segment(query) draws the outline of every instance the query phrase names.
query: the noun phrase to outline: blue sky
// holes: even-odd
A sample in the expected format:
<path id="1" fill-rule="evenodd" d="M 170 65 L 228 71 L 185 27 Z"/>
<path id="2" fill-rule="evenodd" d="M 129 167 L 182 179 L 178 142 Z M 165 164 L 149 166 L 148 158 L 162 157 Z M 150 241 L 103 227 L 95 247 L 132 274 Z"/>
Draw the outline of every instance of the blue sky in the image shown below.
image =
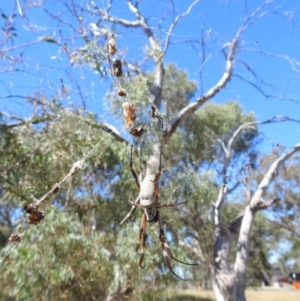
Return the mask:
<path id="1" fill-rule="evenodd" d="M 260 122 L 276 115 L 283 115 L 300 120 L 300 89 L 299 74 L 293 70 L 287 60 L 280 58 L 263 55 L 259 52 L 266 52 L 290 57 L 300 61 L 300 4 L 295 1 L 285 1 L 275 0 L 262 11 L 273 10 L 277 12 L 270 14 L 259 20 L 244 32 L 241 38 L 240 49 L 236 59 L 246 62 L 265 82 L 271 84 L 273 88 L 262 85 L 237 62 L 235 73 L 241 75 L 247 80 L 251 80 L 268 93 L 273 93 L 276 97 L 266 98 L 250 85 L 237 78 L 233 77 L 227 87 L 212 100 L 219 103 L 231 100 L 239 101 L 247 112 L 253 111 Z M 195 80 L 200 88 L 199 70 L 202 69 L 203 87 L 204 92 L 214 85 L 223 73 L 225 61 L 221 51 L 222 46 L 231 40 L 245 18 L 246 12 L 250 13 L 264 1 L 254 0 L 248 1 L 240 0 L 204 0 L 196 5 L 189 16 L 181 20 L 170 39 L 176 43 L 187 39 L 200 41 L 202 30 L 205 40 L 207 61 L 202 65 L 200 43 L 194 43 L 193 48 L 190 43 L 170 44 L 164 63 L 175 63 L 178 67 L 187 71 L 190 79 Z M 81 100 L 75 90 L 77 83 L 82 89 L 87 108 L 97 114 L 100 120 L 111 122 L 120 128 L 120 123 L 112 118 L 107 107 L 103 103 L 103 97 L 110 87 L 110 80 L 100 80 L 99 75 L 93 72 L 87 67 L 76 66 L 71 69 L 67 59 L 55 44 L 42 42 L 26 48 L 17 49 L 14 53 L 21 51 L 27 62 L 27 69 L 26 73 L 14 72 L 4 72 L 0 74 L 0 96 L 10 94 L 24 94 L 34 91 L 43 90 L 50 94 L 61 86 L 60 77 L 66 86 L 71 86 L 74 92 L 68 99 L 63 99 L 66 106 L 75 103 L 81 104 Z M 30 1 L 18 0 L 27 18 L 19 18 L 17 24 L 18 36 L 15 40 L 15 45 L 36 40 L 37 36 L 54 36 L 58 38 L 60 29 L 69 38 L 72 45 L 80 43 L 70 28 L 50 21 L 50 17 L 38 8 L 27 10 L 26 5 Z M 152 30 L 157 33 L 161 41 L 164 41 L 172 16 L 171 2 L 164 0 L 143 0 L 140 4 L 141 12 L 146 16 Z M 123 58 L 132 62 L 144 60 L 145 46 L 148 42 L 143 32 L 139 29 L 129 29 L 118 28 L 117 42 Z M 288 122 L 266 125 L 260 128 L 268 138 L 261 148 L 267 153 L 272 146 L 278 143 L 289 147 L 300 141 L 300 124 Z M 21 99 L 0 99 L 0 110 L 26 115 L 31 113 Z M 127 1 L 113 1 L 112 15 L 131 20 L 135 19 L 127 7 Z M 9 16 L 12 7 L 16 6 L 16 0 L 10 0 L 0 5 L 2 12 Z M 183 13 L 192 1 L 174 1 L 177 13 Z M 55 1 L 43 1 L 54 14 L 64 9 Z M 83 21 L 87 25 L 98 20 L 98 16 L 86 15 Z M 84 0 L 74 0 L 79 6 L 86 7 L 90 1 Z M 106 1 L 95 1 L 99 8 L 103 8 Z M 67 22 L 73 23 L 75 19 L 65 14 Z M 33 35 L 29 29 L 29 24 L 36 31 Z M 105 27 L 113 28 L 109 23 L 104 23 Z M 1 45 L 2 49 L 11 45 Z M 166 17 L 160 22 L 162 14 Z M 118 129 L 125 135 L 124 129 Z M 148 68 L 145 63 L 142 68 Z M 195 96 L 200 96 L 200 91 Z"/>

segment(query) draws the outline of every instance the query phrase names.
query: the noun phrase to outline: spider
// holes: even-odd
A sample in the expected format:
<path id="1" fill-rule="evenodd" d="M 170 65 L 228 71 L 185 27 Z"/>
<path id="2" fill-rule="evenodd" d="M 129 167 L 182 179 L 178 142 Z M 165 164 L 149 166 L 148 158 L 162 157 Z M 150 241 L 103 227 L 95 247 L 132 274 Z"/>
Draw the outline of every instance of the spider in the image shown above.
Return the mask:
<path id="1" fill-rule="evenodd" d="M 129 200 L 132 206 L 138 207 L 144 209 L 138 238 L 138 242 L 135 248 L 136 253 L 141 246 L 139 262 L 139 266 L 144 269 L 143 263 L 146 245 L 147 236 L 148 236 L 146 231 L 147 223 L 156 222 L 158 223 L 159 233 L 159 238 L 163 252 L 164 259 L 169 270 L 174 276 L 181 280 L 187 281 L 189 279 L 184 279 L 178 276 L 173 270 L 171 266 L 171 259 L 176 261 L 185 265 L 200 265 L 196 263 L 186 263 L 181 261 L 174 257 L 172 252 L 170 248 L 166 242 L 163 228 L 162 221 L 159 209 L 167 207 L 174 207 L 188 202 L 175 203 L 173 204 L 160 204 L 158 199 L 159 195 L 159 190 L 158 183 L 161 173 L 161 153 L 160 151 L 159 167 L 159 171 L 155 174 L 153 170 L 155 164 L 151 160 L 147 162 L 146 174 L 140 186 L 140 184 L 137 175 L 132 166 L 132 162 L 133 146 L 131 148 L 130 169 L 133 177 L 139 190 L 140 204 L 133 203 Z"/>

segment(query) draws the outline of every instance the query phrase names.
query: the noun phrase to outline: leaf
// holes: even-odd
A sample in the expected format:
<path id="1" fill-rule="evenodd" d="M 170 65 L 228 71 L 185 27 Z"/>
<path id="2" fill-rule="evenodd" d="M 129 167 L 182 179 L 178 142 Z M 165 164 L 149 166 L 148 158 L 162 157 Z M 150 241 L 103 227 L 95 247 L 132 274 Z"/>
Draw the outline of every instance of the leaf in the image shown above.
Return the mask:
<path id="1" fill-rule="evenodd" d="M 45 41 L 49 43 L 55 43 L 56 44 L 57 43 L 56 40 L 51 37 L 47 36 L 43 36 L 45 37 L 41 37 L 41 40 Z"/>

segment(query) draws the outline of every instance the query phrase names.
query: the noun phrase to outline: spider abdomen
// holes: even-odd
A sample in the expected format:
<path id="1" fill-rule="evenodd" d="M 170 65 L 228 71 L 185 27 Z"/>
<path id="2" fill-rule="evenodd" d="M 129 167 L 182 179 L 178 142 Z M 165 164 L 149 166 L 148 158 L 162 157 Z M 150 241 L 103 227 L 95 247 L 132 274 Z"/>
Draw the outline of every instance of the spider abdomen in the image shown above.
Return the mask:
<path id="1" fill-rule="evenodd" d="M 142 207 L 146 208 L 150 208 L 155 206 L 157 202 L 157 200 L 155 192 L 154 184 L 155 175 L 153 174 L 147 174 L 141 184 L 140 195 L 140 203 Z"/>

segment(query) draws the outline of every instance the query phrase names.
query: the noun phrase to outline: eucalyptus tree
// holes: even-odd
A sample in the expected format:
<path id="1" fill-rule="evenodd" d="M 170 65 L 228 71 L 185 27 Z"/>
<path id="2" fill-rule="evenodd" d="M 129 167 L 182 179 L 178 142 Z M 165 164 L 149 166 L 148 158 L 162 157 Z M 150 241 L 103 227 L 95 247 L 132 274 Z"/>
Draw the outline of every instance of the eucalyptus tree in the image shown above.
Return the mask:
<path id="1" fill-rule="evenodd" d="M 5 172 L 1 176 L 1 212 L 5 226 L 2 244 L 13 226 L 13 214 L 18 215 L 17 207 L 23 202 L 32 223 L 41 224 L 37 227 L 20 222 L 17 229 L 20 238 L 25 233 L 22 243 L 17 246 L 10 244 L 2 250 L 2 279 L 5 289 L 4 294 L 19 300 L 42 294 L 45 299 L 65 298 L 71 300 L 79 296 L 82 300 L 101 299 L 114 300 L 148 298 L 162 294 L 166 286 L 174 280 L 166 270 L 156 243 L 154 230 L 149 229 L 152 238 L 146 258 L 147 270 L 139 270 L 133 248 L 139 230 L 133 216 L 135 205 L 129 210 L 127 200 L 134 195 L 137 204 L 139 193 L 130 172 L 130 143 L 138 147 L 132 158 L 140 167 L 135 182 L 143 180 L 142 168 L 145 161 L 150 175 L 157 175 L 162 162 L 162 174 L 158 182 L 164 184 L 159 195 L 161 203 L 188 202 L 168 213 L 166 208 L 161 216 L 171 217 L 165 223 L 174 240 L 160 231 L 160 240 L 168 268 L 170 254 L 163 240 L 169 241 L 176 258 L 191 262 L 199 260 L 206 276 L 211 275 L 217 300 L 245 300 L 246 277 L 249 260 L 254 258 L 255 250 L 250 249 L 251 232 L 257 212 L 267 208 L 278 202 L 277 196 L 265 201 L 263 197 L 280 166 L 299 150 L 298 144 L 271 162 L 257 187 L 251 172 L 257 172 L 259 125 L 253 114 L 246 114 L 236 102 L 217 105 L 211 102 L 239 79 L 266 97 L 274 97 L 269 92 L 269 87 L 243 55 L 246 51 L 288 62 L 295 72 L 300 63 L 291 56 L 245 48 L 243 37 L 252 26 L 274 14 L 289 20 L 289 16 L 269 1 L 265 1 L 250 13 L 244 1 L 245 14 L 234 35 L 219 48 L 223 56 L 222 65 L 218 64 L 218 78 L 214 75 L 209 88 L 205 90 L 203 80 L 207 76 L 205 65 L 211 55 L 207 53 L 211 31 L 200 27 L 198 40 L 186 39 L 178 42 L 199 46 L 200 59 L 199 66 L 200 87 L 174 64 L 168 64 L 168 53 L 175 42 L 173 36 L 178 25 L 190 16 L 202 1 L 196 0 L 187 4 L 182 13 L 177 13 L 175 1 L 169 1 L 170 10 L 159 19 L 151 18 L 151 3 L 129 0 L 122 4 L 111 1 L 99 4 L 94 1 L 57 1 L 55 8 L 48 2 L 35 2 L 22 6 L 18 0 L 12 14 L 3 13 L 3 46 L 0 53 L 5 63 L 1 73 L 14 72 L 16 77 L 20 73 L 40 80 L 29 89 L 22 89 L 4 81 L 5 94 L 3 99 L 25 100 L 30 117 L 20 115 L 17 111 L 2 112 L 1 131 L 2 139 L 1 149 Z M 46 77 L 38 63 L 33 70 L 27 70 L 31 60 L 24 51 L 43 43 L 47 44 L 47 50 L 53 63 Z M 143 36 L 141 49 L 144 56 L 137 61 L 124 48 L 137 48 L 137 43 L 129 42 L 132 31 L 136 31 Z M 256 249 L 262 255 L 256 264 L 262 264 L 262 271 L 268 267 L 262 238 L 266 233 L 254 228 Z M 98 83 L 107 88 L 105 101 L 97 103 L 95 93 Z M 199 268 L 179 269 L 184 275 L 198 277 Z M 87 111 L 90 103 L 102 109 L 97 117 Z M 37 14 L 47 18 L 46 30 L 37 25 Z M 150 189 L 158 197 L 157 178 Z M 40 246 L 43 257 L 30 246 Z M 284 121 L 277 117 L 263 123 Z M 146 238 L 141 231 L 143 253 Z M 123 108 L 125 112 L 127 127 L 124 131 Z M 24 30 L 31 34 L 23 41 Z M 50 208 L 49 199 L 56 209 Z M 155 210 L 156 220 L 161 221 Z M 97 74 L 89 73 L 87 67 Z M 35 286 L 28 285 L 32 279 Z M 10 236 L 11 243 L 16 236 Z M 35 207 L 27 207 L 34 202 Z"/>

